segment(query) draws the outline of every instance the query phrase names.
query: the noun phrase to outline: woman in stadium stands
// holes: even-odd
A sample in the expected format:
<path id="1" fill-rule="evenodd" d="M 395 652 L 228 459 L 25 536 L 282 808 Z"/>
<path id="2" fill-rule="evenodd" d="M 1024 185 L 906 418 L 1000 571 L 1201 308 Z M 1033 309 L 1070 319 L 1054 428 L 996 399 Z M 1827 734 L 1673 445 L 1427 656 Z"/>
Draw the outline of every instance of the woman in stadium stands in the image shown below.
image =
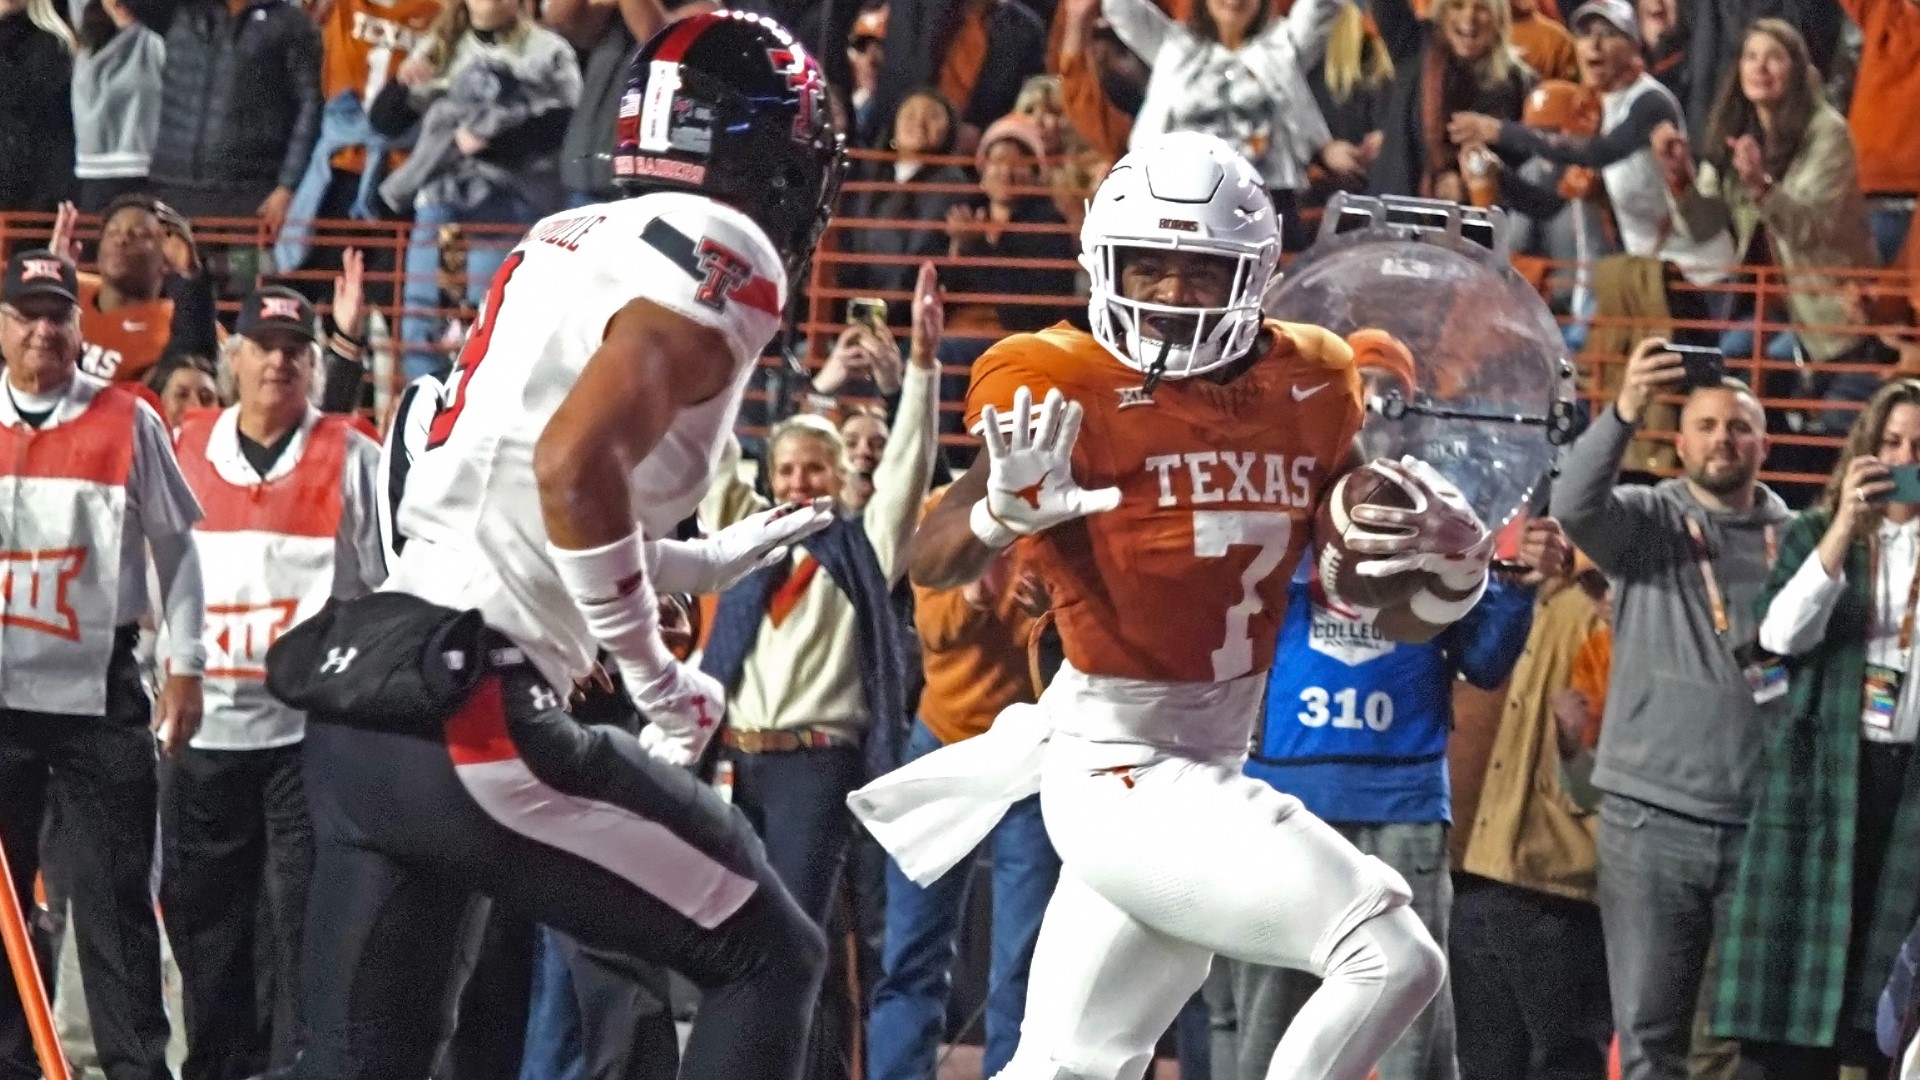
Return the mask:
<path id="1" fill-rule="evenodd" d="M 949 208 L 967 198 L 956 186 L 972 184 L 972 176 L 958 166 L 928 160 L 958 153 L 956 143 L 959 127 L 955 111 L 937 89 L 924 88 L 907 97 L 895 114 L 890 148 L 897 157 L 893 162 L 860 161 L 852 180 L 885 185 L 879 190 L 858 190 L 845 210 L 855 219 L 880 219 L 888 225 L 847 229 L 840 234 L 850 255 L 934 257 L 944 253 L 948 242 L 941 227 Z M 909 306 L 899 298 L 912 292 L 917 271 L 915 261 L 896 259 L 886 264 L 851 265 L 845 272 L 844 283 L 882 295 L 894 294 L 893 304 L 902 322 Z"/>
<path id="2" fill-rule="evenodd" d="M 1806 271 L 1815 269 L 1870 268 L 1878 265 L 1858 180 L 1855 150 L 1845 118 L 1827 102 L 1802 34 L 1780 19 L 1759 19 L 1747 31 L 1736 68 L 1726 76 L 1710 116 L 1703 145 L 1712 149 L 1697 162 L 1684 135 L 1670 124 L 1654 130 L 1652 142 L 1668 181 L 1675 228 L 1696 239 L 1730 228 L 1744 265 L 1771 265 L 1789 273 L 1786 306 L 1793 322 L 1830 329 L 1798 331 L 1798 341 L 1812 361 L 1857 359 L 1866 339 L 1842 328 L 1852 322 L 1840 280 Z M 1881 380 L 1877 374 L 1836 378 L 1827 395 L 1865 401 Z M 1721 342 L 1728 355 L 1748 355 L 1754 347 L 1750 333 L 1736 330 Z M 1776 358 L 1791 358 L 1791 342 L 1768 350 Z"/>
<path id="3" fill-rule="evenodd" d="M 1394 63 L 1395 77 L 1384 117 L 1384 144 L 1369 173 L 1369 189 L 1376 194 L 1414 195 L 1468 202 L 1464 163 L 1469 148 L 1450 139 L 1446 121 L 1456 112 L 1474 112 L 1505 120 L 1518 120 L 1535 77 L 1514 51 L 1510 37 L 1510 12 L 1505 0 L 1436 0 L 1426 21 L 1419 18 L 1407 0 L 1376 0 L 1370 10 Z M 1514 157 L 1506 163 L 1518 167 L 1521 159 Z"/>
<path id="4" fill-rule="evenodd" d="M 1174 20 L 1148 0 L 1103 0 L 1102 9 L 1121 41 L 1152 67 L 1145 98 L 1133 125 L 1132 146 L 1170 130 L 1195 130 L 1218 135 L 1240 150 L 1260 171 L 1291 240 L 1295 238 L 1296 210 L 1308 185 L 1307 168 L 1335 144 L 1313 99 L 1305 74 L 1319 62 L 1341 7 L 1341 0 L 1297 0 L 1283 18 L 1274 20 L 1268 0 L 1196 0 L 1184 25 Z"/>
<path id="5" fill-rule="evenodd" d="M 1716 1035 L 1741 1039 L 1743 1064 L 1759 1067 L 1766 1080 L 1834 1080 L 1842 1065 L 1865 1067 L 1867 1077 L 1885 1076 L 1888 1065 L 1875 1040 L 1877 1004 L 1901 941 L 1920 913 L 1920 774 L 1913 758 L 1920 708 L 1908 671 L 1916 575 L 1920 568 L 1920 506 L 1892 497 L 1888 468 L 1920 463 L 1920 381 L 1898 380 L 1879 389 L 1856 421 L 1819 505 L 1789 524 L 1761 600 L 1760 649 L 1792 660 L 1792 719 L 1773 730 L 1766 744 L 1720 956 L 1711 1021 Z"/>
<path id="6" fill-rule="evenodd" d="M 436 319 L 424 313 L 440 306 L 441 229 L 450 225 L 526 225 L 559 208 L 565 199 L 556 157 L 567 123 L 583 87 L 574 48 L 558 34 L 538 24 L 520 0 L 464 0 L 445 8 L 396 76 L 410 90 L 409 105 L 421 115 L 420 132 L 408 160 L 380 185 L 380 197 L 391 211 L 413 211 L 414 224 L 406 255 L 402 336 L 408 350 L 403 364 L 408 378 L 447 370 L 449 360 L 431 346 Z M 475 307 L 518 236 L 484 232 L 466 237 L 466 300 Z"/>

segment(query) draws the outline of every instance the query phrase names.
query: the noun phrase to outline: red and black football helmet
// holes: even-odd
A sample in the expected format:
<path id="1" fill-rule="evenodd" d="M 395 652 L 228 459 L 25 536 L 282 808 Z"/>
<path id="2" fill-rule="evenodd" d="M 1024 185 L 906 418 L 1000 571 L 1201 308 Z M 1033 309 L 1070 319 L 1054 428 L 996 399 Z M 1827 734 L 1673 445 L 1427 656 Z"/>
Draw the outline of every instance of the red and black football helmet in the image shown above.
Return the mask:
<path id="1" fill-rule="evenodd" d="M 618 116 L 612 163 L 615 183 L 629 196 L 662 190 L 697 191 L 735 207 L 756 221 L 780 250 L 791 276 L 798 276 L 829 220 L 844 168 L 842 137 L 834 127 L 823 70 L 798 42 L 775 21 L 750 13 L 722 10 L 693 16 L 669 25 L 638 49 L 629 64 Z"/>

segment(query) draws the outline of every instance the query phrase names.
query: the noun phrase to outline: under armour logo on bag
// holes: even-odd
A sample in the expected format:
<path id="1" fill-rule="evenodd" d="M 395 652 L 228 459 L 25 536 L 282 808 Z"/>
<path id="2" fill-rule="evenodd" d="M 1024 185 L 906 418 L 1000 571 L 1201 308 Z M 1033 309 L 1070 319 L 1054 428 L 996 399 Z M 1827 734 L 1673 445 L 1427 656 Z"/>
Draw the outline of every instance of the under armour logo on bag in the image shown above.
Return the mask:
<path id="1" fill-rule="evenodd" d="M 556 710 L 560 705 L 560 699 L 554 691 L 545 686 L 536 685 L 529 688 L 533 707 L 539 711 Z"/>
<path id="2" fill-rule="evenodd" d="M 357 647 L 350 647 L 343 649 L 336 647 L 329 649 L 327 657 L 318 669 L 320 674 L 343 674 L 357 656 Z"/>

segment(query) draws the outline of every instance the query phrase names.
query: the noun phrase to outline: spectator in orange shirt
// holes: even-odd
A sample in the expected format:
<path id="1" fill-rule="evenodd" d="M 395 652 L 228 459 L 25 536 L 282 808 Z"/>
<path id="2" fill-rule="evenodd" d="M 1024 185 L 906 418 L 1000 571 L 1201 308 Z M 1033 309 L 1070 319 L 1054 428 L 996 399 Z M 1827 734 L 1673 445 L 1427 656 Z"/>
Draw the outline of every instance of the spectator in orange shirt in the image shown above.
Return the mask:
<path id="1" fill-rule="evenodd" d="M 1563 24 L 1540 11 L 1535 0 L 1509 0 L 1511 11 L 1511 42 L 1521 57 L 1541 79 L 1575 81 L 1579 79 L 1579 68 L 1572 36 Z"/>
<path id="2" fill-rule="evenodd" d="M 984 732 L 1006 706 L 1036 701 L 1027 648 L 1048 600 L 1038 578 L 1020 569 L 1008 548 L 980 580 L 963 588 L 936 590 L 915 586 L 915 622 L 921 641 L 926 684 L 901 763 Z M 867 1080 L 922 1080 L 933 1075 L 946 1020 L 952 966 L 974 860 L 967 859 L 929 886 L 917 886 L 890 860 L 887 868 L 884 973 L 875 990 L 869 1025 L 870 1061 Z M 1057 880 L 1060 862 L 1045 833 L 1037 795 L 1014 805 L 989 836 L 993 859 L 991 956 L 985 1017 L 984 1076 L 996 1075 L 1012 1056 L 1025 1008 L 1028 970 L 1041 916 Z M 943 491 L 926 502 L 935 506 Z"/>
<path id="3" fill-rule="evenodd" d="M 411 140 L 411 132 L 397 138 L 376 131 L 369 117 L 372 106 L 443 8 L 445 0 L 317 0 L 311 7 L 322 38 L 321 91 L 324 97 L 317 142 L 293 196 L 275 252 L 275 264 L 283 271 L 338 267 L 338 252 L 324 249 L 309 267 L 310 246 L 319 235 L 310 223 L 316 219 L 373 218 L 370 196 L 388 169 L 397 164 Z"/>
<path id="4" fill-rule="evenodd" d="M 83 370 L 98 377 L 123 382 L 142 382 L 164 356 L 185 353 L 209 357 L 219 349 L 211 280 L 203 271 L 188 223 L 178 213 L 147 194 L 128 194 L 111 201 L 102 217 L 97 273 L 79 275 Z M 70 202 L 59 210 L 50 247 L 75 259 L 79 246 L 74 236 L 78 213 Z"/>
<path id="5" fill-rule="evenodd" d="M 1891 264 L 1899 251 L 1913 217 L 1915 199 L 1920 193 L 1920 138 L 1916 138 L 1915 112 L 1920 109 L 1920 3 L 1913 0 L 1841 0 L 1841 5 L 1862 30 L 1863 44 L 1856 73 L 1849 122 L 1858 160 L 1859 183 L 1867 199 L 1869 222 L 1881 261 Z"/>
<path id="6" fill-rule="evenodd" d="M 1140 60 L 1124 47 L 1102 16 L 1100 0 L 1062 0 L 1057 10 L 1053 35 L 1056 47 L 1051 64 L 1061 78 L 1061 106 L 1066 119 L 1095 152 L 1112 162 L 1124 153 L 1132 132 L 1133 116 L 1142 100 L 1148 72 Z"/>

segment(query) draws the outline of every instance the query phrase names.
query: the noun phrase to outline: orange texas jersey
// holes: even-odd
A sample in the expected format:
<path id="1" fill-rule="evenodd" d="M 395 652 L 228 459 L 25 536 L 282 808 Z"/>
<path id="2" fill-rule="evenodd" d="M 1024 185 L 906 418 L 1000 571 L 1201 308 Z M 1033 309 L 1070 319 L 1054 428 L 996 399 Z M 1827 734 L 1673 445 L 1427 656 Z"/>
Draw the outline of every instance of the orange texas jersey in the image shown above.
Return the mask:
<path id="1" fill-rule="evenodd" d="M 100 280 L 97 275 L 81 274 L 78 279 L 83 351 L 80 365 L 83 370 L 103 379 L 125 382 L 141 381 L 163 355 L 171 339 L 174 303 L 165 296 L 153 300 L 130 303 L 110 313 L 99 310 L 98 302 Z"/>
<path id="2" fill-rule="evenodd" d="M 1054 387 L 1085 410 L 1073 458 L 1074 479 L 1087 489 L 1118 486 L 1123 496 L 1117 509 L 1064 524 L 1025 541 L 1027 556 L 1049 587 L 1067 660 L 1078 670 L 1092 674 L 1162 681 L 1219 681 L 1264 671 L 1271 665 L 1290 578 L 1304 549 L 1321 493 L 1344 462 L 1363 418 L 1362 385 L 1347 343 L 1321 327 L 1268 322 L 1264 355 L 1226 385 L 1199 378 L 1162 381 L 1149 397 L 1142 392 L 1142 374 L 1116 360 L 1091 335 L 1064 325 L 1003 340 L 975 362 L 967 406 L 970 429 L 990 403 L 1005 416 L 1019 386 L 1028 386 L 1037 402 Z"/>

